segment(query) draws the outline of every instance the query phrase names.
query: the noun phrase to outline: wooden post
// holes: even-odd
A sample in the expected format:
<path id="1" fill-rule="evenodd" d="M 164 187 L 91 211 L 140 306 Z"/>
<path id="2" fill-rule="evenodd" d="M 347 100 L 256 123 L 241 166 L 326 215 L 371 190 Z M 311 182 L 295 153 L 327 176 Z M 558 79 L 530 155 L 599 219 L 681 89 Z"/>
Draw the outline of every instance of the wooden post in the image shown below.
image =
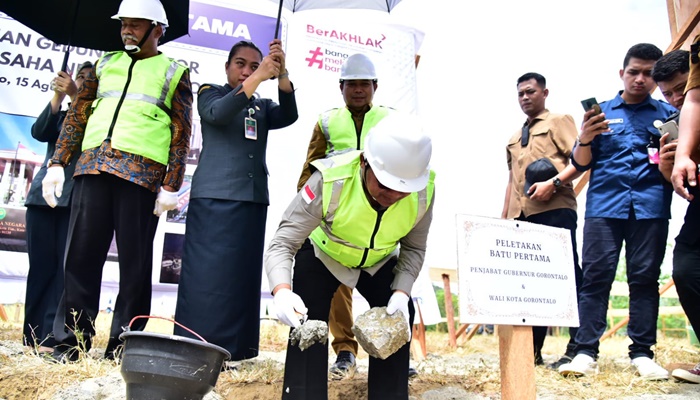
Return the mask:
<path id="1" fill-rule="evenodd" d="M 0 320 L 8 322 L 8 318 L 4 305 L 0 304 Z"/>
<path id="2" fill-rule="evenodd" d="M 451 291 L 450 286 L 450 279 L 448 274 L 442 274 L 443 281 L 444 285 L 444 290 L 445 298 L 444 296 L 446 315 L 448 328 L 449 346 L 452 348 L 456 348 L 456 341 L 454 321 L 454 311 L 452 301 Z"/>
<path id="3" fill-rule="evenodd" d="M 416 361 L 420 361 L 427 356 L 426 335 L 424 320 L 422 316 L 422 312 L 418 301 L 414 304 L 416 304 L 416 309 L 419 320 L 418 327 L 414 323 L 413 330 L 413 339 L 418 341 L 420 345 L 422 357 L 418 357 L 414 351 L 414 358 L 416 358 Z"/>
<path id="4" fill-rule="evenodd" d="M 501 400 L 536 400 L 536 393 L 534 371 L 534 354 L 532 334 L 532 328 L 528 326 L 510 326 L 503 325 L 498 329 L 499 341 L 501 379 Z"/>
<path id="5" fill-rule="evenodd" d="M 22 321 L 21 316 L 22 318 L 22 311 L 23 303 L 17 303 L 15 304 L 14 321 L 12 322 L 17 322 Z"/>

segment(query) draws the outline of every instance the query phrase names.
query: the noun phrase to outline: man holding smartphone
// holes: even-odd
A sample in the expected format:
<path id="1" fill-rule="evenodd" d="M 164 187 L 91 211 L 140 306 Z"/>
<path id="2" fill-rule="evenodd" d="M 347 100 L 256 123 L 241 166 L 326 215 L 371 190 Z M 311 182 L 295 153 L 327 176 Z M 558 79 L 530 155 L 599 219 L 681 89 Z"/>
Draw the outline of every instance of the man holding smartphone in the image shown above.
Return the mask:
<path id="1" fill-rule="evenodd" d="M 572 182 L 576 178 L 581 175 L 568 161 L 578 133 L 572 116 L 551 113 L 545 107 L 545 101 L 549 93 L 545 77 L 537 73 L 526 73 L 517 79 L 517 88 L 520 107 L 527 117 L 525 124 L 509 140 L 506 148 L 509 178 L 501 217 L 568 229 L 571 233 L 577 290 L 581 281 L 581 270 L 579 266 L 576 241 L 577 217 L 576 208 L 577 204 Z M 533 327 L 533 338 L 535 365 L 544 365 L 541 353 L 548 327 Z M 574 355 L 576 328 L 569 328 L 571 338 L 564 356 L 547 367 L 555 369 L 560 365 L 570 362 Z"/>
<path id="2" fill-rule="evenodd" d="M 654 120 L 665 120 L 676 110 L 668 104 L 651 98 L 650 93 L 655 86 L 650 74 L 655 63 L 662 55 L 661 50 L 653 44 L 641 43 L 631 47 L 625 57 L 619 74 L 624 86 L 615 98 L 600 104 L 602 113 L 594 116 L 594 110 L 587 111 L 584 115 L 581 133 L 573 150 L 572 163 L 579 171 L 591 170 L 591 176 L 587 195 L 582 254 L 583 281 L 579 295 L 579 310 L 580 326 L 576 336 L 576 355 L 571 363 L 560 366 L 558 371 L 565 376 L 580 376 L 598 373 L 597 359 L 600 339 L 607 326 L 606 316 L 611 286 L 614 279 L 623 242 L 625 243 L 627 276 L 630 293 L 630 320 L 627 331 L 632 343 L 629 347 L 629 355 L 640 376 L 648 380 L 668 379 L 668 372 L 653 360 L 654 354 L 650 348 L 656 344 L 656 325 L 659 301 L 658 281 L 665 252 L 671 201 L 671 188 L 664 184 L 657 164 L 650 163 L 648 147 L 659 140 L 659 132 L 653 125 Z"/>
<path id="3" fill-rule="evenodd" d="M 700 47 L 700 36 L 695 38 L 695 44 L 691 48 L 694 55 L 684 50 L 675 50 L 662 57 L 655 66 L 653 75 L 666 99 L 679 110 L 683 120 L 678 141 L 666 144 L 662 136 L 661 162 L 660 167 L 665 178 L 674 184 L 674 189 L 683 197 L 690 201 L 686 211 L 685 220 L 675 241 L 673 252 L 673 277 L 681 304 L 691 325 L 696 332 L 700 332 L 700 201 L 697 188 L 697 164 L 700 159 L 700 152 L 698 148 L 700 137 L 697 133 L 700 126 L 698 121 L 700 99 L 700 61 L 698 54 Z M 680 368 L 673 370 L 672 376 L 681 381 L 700 384 L 700 363 L 689 369 Z M 670 84 L 660 81 L 665 77 Z M 683 107 L 687 95 L 687 107 Z M 675 115 L 677 121 L 679 116 Z"/>
<path id="4" fill-rule="evenodd" d="M 676 132 L 676 137 L 672 138 L 670 134 L 662 134 L 660 141 L 660 146 L 659 169 L 666 180 L 670 182 L 672 169 L 673 169 L 676 145 L 677 132 L 680 113 L 685 97 L 685 90 L 688 79 L 690 68 L 690 53 L 686 50 L 679 49 L 670 52 L 660 58 L 655 64 L 652 73 L 652 77 L 658 86 L 665 99 L 679 111 L 666 118 L 665 124 L 675 124 Z"/>

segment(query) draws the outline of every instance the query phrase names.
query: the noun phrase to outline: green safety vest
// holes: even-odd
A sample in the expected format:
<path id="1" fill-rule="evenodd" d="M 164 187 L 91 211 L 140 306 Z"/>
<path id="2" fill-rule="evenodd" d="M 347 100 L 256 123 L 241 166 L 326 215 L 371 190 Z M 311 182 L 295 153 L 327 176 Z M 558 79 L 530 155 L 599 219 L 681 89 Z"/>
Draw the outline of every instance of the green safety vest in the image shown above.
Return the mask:
<path id="1" fill-rule="evenodd" d="M 322 251 L 343 265 L 350 268 L 364 268 L 371 267 L 392 253 L 396 248 L 401 238 L 405 237 L 422 218 L 430 205 L 434 189 L 434 171 L 430 172 L 430 178 L 426 188 L 419 192 L 413 193 L 394 204 L 382 213 L 375 210 L 369 202 L 363 190 L 359 156 L 361 151 L 353 151 L 334 157 L 317 160 L 311 163 L 323 174 L 323 215 L 321 225 L 311 233 L 310 238 Z"/>
<path id="2" fill-rule="evenodd" d="M 360 147 L 358 147 L 355 124 L 350 112 L 346 107 L 329 110 L 321 114 L 318 121 L 319 126 L 325 137 L 327 145 L 326 154 L 329 155 L 349 149 L 361 150 L 364 146 L 364 142 L 367 134 L 371 128 L 375 126 L 378 122 L 391 112 L 391 109 L 383 106 L 374 106 L 365 114 L 360 135 Z M 354 134 L 347 134 L 351 132 Z"/>
<path id="3" fill-rule="evenodd" d="M 173 95 L 186 68 L 177 62 L 161 54 L 135 62 L 128 86 L 126 95 L 117 115 L 117 107 L 127 83 L 128 73 L 133 60 L 126 52 L 108 52 L 100 58 L 96 66 L 96 72 L 99 83 L 96 99 L 92 102 L 92 110 L 86 127 L 82 145 L 82 150 L 98 147 L 107 138 L 114 119 L 116 119 L 111 135 L 111 146 L 116 149 L 149 158 L 164 165 L 168 164 L 171 136 L 171 120 L 170 113 Z"/>

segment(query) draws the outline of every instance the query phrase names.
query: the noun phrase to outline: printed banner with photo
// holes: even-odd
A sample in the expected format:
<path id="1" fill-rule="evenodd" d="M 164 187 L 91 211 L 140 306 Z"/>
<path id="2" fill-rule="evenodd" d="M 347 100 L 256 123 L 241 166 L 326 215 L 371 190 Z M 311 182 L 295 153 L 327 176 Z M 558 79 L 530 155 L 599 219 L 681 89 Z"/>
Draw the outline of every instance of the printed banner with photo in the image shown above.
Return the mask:
<path id="1" fill-rule="evenodd" d="M 10 207 L 6 207 L 0 206 L 0 250 L 4 251 L 21 252 L 27 252 L 26 220 L 25 216 L 26 212 L 26 208 Z"/>

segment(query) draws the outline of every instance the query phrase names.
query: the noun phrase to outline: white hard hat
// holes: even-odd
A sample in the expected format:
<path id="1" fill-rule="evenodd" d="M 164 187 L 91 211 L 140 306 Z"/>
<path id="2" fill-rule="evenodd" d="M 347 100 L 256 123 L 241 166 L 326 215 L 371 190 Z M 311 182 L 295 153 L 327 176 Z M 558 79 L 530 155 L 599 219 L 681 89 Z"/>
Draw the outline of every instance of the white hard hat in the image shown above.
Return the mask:
<path id="1" fill-rule="evenodd" d="M 426 187 L 430 173 L 430 162 L 432 150 L 432 139 L 424 133 L 418 120 L 410 115 L 392 113 L 383 119 L 369 131 L 364 148 L 364 155 L 377 179 L 383 185 L 391 189 L 405 193 L 421 191 Z"/>
<path id="2" fill-rule="evenodd" d="M 377 78 L 374 65 L 370 59 L 370 58 L 363 54 L 358 53 L 347 58 L 341 67 L 341 72 L 340 81 L 349 80 L 377 80 Z"/>
<path id="3" fill-rule="evenodd" d="M 144 19 L 159 23 L 164 27 L 168 27 L 168 23 L 167 16 L 162 4 L 159 0 L 122 0 L 117 14 L 115 14 L 111 19 L 132 18 L 137 18 Z"/>

